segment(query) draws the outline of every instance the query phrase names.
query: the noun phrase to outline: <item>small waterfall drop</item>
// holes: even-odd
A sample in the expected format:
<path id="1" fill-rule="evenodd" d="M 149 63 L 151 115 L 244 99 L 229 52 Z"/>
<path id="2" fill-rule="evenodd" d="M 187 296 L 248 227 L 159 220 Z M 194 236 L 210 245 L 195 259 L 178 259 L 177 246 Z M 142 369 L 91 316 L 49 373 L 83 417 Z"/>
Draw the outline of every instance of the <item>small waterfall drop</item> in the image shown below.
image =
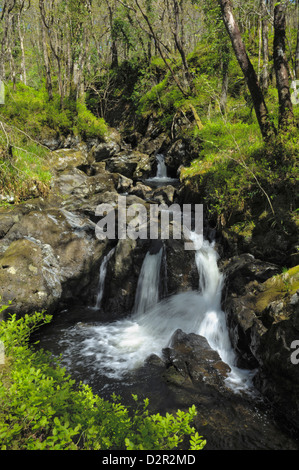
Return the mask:
<path id="1" fill-rule="evenodd" d="M 176 183 L 178 180 L 174 178 L 168 177 L 167 171 L 167 167 L 165 161 L 165 156 L 162 154 L 157 154 L 156 156 L 157 168 L 156 175 L 157 176 L 146 179 L 145 181 L 150 184 L 151 183 L 158 186 Z"/>
<path id="2" fill-rule="evenodd" d="M 158 253 L 154 254 L 147 252 L 144 260 L 142 266 L 138 281 L 133 312 L 136 315 L 142 314 L 148 310 L 152 307 L 158 302 L 159 298 L 160 271 L 162 256 L 163 249 L 161 248 Z"/>
<path id="3" fill-rule="evenodd" d="M 157 173 L 156 177 L 159 178 L 167 178 L 167 168 L 165 163 L 165 159 L 163 154 L 157 154 L 156 158 L 157 162 Z"/>
<path id="4" fill-rule="evenodd" d="M 97 298 L 96 302 L 95 309 L 100 309 L 101 307 L 103 297 L 104 293 L 105 282 L 106 278 L 108 263 L 115 251 L 114 247 L 104 258 L 101 264 L 100 268 L 99 281 Z"/>

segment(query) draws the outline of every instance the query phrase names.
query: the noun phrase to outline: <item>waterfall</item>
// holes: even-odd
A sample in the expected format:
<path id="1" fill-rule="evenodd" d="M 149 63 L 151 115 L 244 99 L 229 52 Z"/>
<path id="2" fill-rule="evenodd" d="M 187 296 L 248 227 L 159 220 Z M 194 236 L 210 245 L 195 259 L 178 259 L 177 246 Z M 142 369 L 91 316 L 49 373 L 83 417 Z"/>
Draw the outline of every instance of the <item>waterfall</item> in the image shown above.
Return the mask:
<path id="1" fill-rule="evenodd" d="M 145 181 L 150 184 L 159 185 L 157 186 L 168 184 L 173 184 L 177 182 L 177 179 L 173 178 L 167 176 L 167 167 L 165 163 L 165 156 L 162 154 L 158 154 L 156 155 L 157 167 L 156 176 L 151 178 L 146 179 Z"/>
<path id="2" fill-rule="evenodd" d="M 159 298 L 160 275 L 160 271 L 162 256 L 163 249 L 161 248 L 158 253 L 152 254 L 149 252 L 146 254 L 141 270 L 138 281 L 133 312 L 136 315 L 142 314 L 148 310 L 152 307 L 158 302 Z"/>
<path id="3" fill-rule="evenodd" d="M 156 177 L 159 178 L 167 178 L 167 168 L 165 163 L 165 159 L 163 154 L 157 154 L 156 158 L 157 162 L 157 173 Z"/>
<path id="4" fill-rule="evenodd" d="M 101 307 L 104 292 L 105 282 L 107 271 L 108 263 L 115 251 L 114 247 L 104 258 L 102 262 L 100 267 L 99 280 L 98 291 L 95 309 L 100 309 Z"/>
<path id="5" fill-rule="evenodd" d="M 161 355 L 162 349 L 168 346 L 173 334 L 178 328 L 187 333 L 194 333 L 204 336 L 212 348 L 218 352 L 222 360 L 230 366 L 231 372 L 227 380 L 228 385 L 235 390 L 244 389 L 251 385 L 251 376 L 252 372 L 238 369 L 235 365 L 236 358 L 230 342 L 225 315 L 221 308 L 221 295 L 223 284 L 223 276 L 219 270 L 217 262 L 218 256 L 212 244 L 205 240 L 194 254 L 200 278 L 198 290 L 179 293 L 159 301 L 159 291 L 161 260 L 163 255 L 162 248 L 153 254 L 147 253 L 144 259 L 139 278 L 133 312 L 129 318 L 106 324 L 91 326 L 85 329 L 81 327 L 83 338 L 80 356 L 94 356 L 93 363 L 95 368 L 108 377 L 120 379 L 129 371 L 143 364 L 144 360 L 151 354 Z M 103 280 L 108 260 L 105 259 L 101 267 L 102 280 Z M 193 237 L 196 242 L 196 234 Z M 107 256 L 111 256 L 111 251 Z"/>

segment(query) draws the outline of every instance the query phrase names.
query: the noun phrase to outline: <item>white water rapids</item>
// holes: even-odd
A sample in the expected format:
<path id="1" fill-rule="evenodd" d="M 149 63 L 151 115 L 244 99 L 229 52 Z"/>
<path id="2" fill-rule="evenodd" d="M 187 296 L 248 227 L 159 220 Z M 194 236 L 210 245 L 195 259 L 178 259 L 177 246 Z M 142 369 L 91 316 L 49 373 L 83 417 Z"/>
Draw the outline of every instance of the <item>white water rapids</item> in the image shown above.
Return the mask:
<path id="1" fill-rule="evenodd" d="M 208 241 L 204 241 L 195 253 L 196 261 L 200 279 L 198 291 L 189 291 L 176 294 L 168 298 L 159 301 L 160 270 L 163 250 L 155 254 L 148 253 L 145 257 L 139 278 L 134 309 L 130 318 L 124 319 L 106 324 L 86 325 L 80 324 L 75 328 L 76 338 L 80 329 L 81 343 L 76 345 L 75 355 L 84 363 L 84 358 L 92 360 L 92 366 L 94 370 L 110 378 L 120 379 L 128 372 L 142 365 L 147 357 L 152 354 L 160 356 L 163 348 L 167 347 L 174 332 L 179 328 L 186 333 L 194 333 L 204 336 L 212 348 L 218 352 L 222 360 L 230 366 L 231 371 L 226 384 L 235 390 L 250 390 L 252 371 L 242 370 L 235 366 L 236 358 L 230 342 L 225 315 L 221 308 L 221 294 L 223 283 L 223 277 L 218 268 L 217 261 L 218 256 L 213 246 Z M 69 356 L 74 357 L 71 344 L 71 338 L 67 338 Z M 107 258 L 103 262 L 106 268 Z M 197 239 L 193 237 L 194 243 Z"/>

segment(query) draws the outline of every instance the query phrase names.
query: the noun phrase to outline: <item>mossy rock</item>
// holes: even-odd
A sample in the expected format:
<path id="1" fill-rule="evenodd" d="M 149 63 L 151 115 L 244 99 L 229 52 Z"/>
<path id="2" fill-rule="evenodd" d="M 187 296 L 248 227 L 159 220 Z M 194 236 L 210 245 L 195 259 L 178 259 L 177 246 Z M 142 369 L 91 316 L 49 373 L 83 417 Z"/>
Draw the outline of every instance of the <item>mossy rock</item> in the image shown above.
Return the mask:
<path id="1" fill-rule="evenodd" d="M 261 314 L 271 303 L 276 301 L 289 298 L 297 292 L 299 288 L 299 265 L 290 269 L 283 274 L 274 276 L 265 282 L 262 287 L 262 291 L 257 296 L 255 303 L 255 310 L 257 314 Z"/>

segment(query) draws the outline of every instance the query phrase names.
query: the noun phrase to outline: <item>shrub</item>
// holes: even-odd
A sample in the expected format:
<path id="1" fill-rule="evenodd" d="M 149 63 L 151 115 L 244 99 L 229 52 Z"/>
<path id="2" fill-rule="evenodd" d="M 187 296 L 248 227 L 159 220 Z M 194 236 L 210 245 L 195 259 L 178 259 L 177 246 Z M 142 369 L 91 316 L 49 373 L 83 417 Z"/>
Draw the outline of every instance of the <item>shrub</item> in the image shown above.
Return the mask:
<path id="1" fill-rule="evenodd" d="M 106 136 L 107 132 L 107 126 L 104 119 L 95 117 L 92 112 L 87 109 L 85 103 L 81 102 L 77 102 L 76 108 L 77 112 L 77 115 L 75 119 L 75 125 L 74 127 L 78 134 L 85 138 L 89 138 L 96 137 L 102 139 Z"/>
<path id="2" fill-rule="evenodd" d="M 29 338 L 33 331 L 41 325 L 51 321 L 51 316 L 40 313 L 18 319 L 13 314 L 10 319 L 0 323 L 0 340 L 4 343 L 6 357 L 4 366 L 0 366 L 0 450 L 103 450 L 107 449 L 148 450 L 176 449 L 187 436 L 190 440 L 190 450 L 201 450 L 206 443 L 190 424 L 196 414 L 195 406 L 191 407 L 188 412 L 178 411 L 175 415 L 167 414 L 164 418 L 160 414 L 148 415 L 148 399 L 139 404 L 137 396 L 133 395 L 133 406 L 131 410 L 122 405 L 119 397 L 112 396 L 111 401 L 107 401 L 94 394 L 89 386 L 81 383 L 77 385 L 55 359 L 47 352 L 33 349 L 33 345 L 29 346 Z"/>

